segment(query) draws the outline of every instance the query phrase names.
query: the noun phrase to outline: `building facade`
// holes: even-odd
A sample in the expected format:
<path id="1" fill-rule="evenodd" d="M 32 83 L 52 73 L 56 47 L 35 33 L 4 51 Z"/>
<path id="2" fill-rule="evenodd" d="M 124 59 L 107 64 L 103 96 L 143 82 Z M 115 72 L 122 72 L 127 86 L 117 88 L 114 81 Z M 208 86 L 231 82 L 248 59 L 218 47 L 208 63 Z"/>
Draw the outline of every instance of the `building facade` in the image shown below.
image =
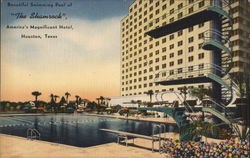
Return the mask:
<path id="1" fill-rule="evenodd" d="M 156 39 L 152 38 L 146 34 L 149 30 L 159 27 L 199 11 L 211 3 L 209 0 L 136 0 L 129 8 L 129 14 L 121 20 L 121 76 L 120 85 L 121 96 L 131 96 L 144 94 L 153 89 L 154 93 L 163 92 L 169 90 L 177 90 L 185 85 L 177 85 L 163 86 L 155 84 L 157 75 L 167 76 L 166 72 L 176 74 L 176 77 L 183 77 L 183 73 L 185 70 L 185 77 L 191 78 L 197 75 L 204 75 L 192 73 L 195 71 L 201 70 L 207 67 L 207 65 L 213 61 L 213 53 L 207 50 L 202 49 L 202 44 L 203 44 L 206 31 L 212 28 L 212 22 L 210 21 L 205 22 Z M 250 68 L 250 22 L 248 16 L 250 12 L 250 3 L 246 0 L 232 0 L 230 6 L 231 7 L 229 12 L 232 18 L 233 25 L 232 34 L 230 45 L 233 52 L 233 67 L 231 72 L 244 72 L 247 67 Z M 197 87 L 208 87 L 212 85 L 209 83 L 195 83 L 193 84 L 185 84 L 188 88 Z M 182 76 L 177 75 L 182 72 Z"/>

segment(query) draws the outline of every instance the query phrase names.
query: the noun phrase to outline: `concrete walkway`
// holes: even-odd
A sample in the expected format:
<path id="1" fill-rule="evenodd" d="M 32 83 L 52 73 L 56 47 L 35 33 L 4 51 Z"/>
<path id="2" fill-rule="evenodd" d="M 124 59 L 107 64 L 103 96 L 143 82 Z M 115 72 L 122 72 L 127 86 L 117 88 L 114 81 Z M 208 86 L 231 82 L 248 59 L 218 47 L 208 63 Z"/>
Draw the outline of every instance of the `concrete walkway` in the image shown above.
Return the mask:
<path id="1" fill-rule="evenodd" d="M 129 140 L 129 146 L 122 145 L 115 143 L 111 143 L 90 147 L 83 148 L 60 144 L 42 141 L 36 140 L 28 140 L 25 138 L 14 136 L 7 135 L 3 134 L 0 134 L 0 158 L 148 158 L 165 158 L 166 154 L 161 154 L 158 152 L 151 152 L 151 141 L 139 138 L 135 139 L 135 145 L 132 145 L 132 140 Z M 169 132 L 167 137 L 178 137 L 178 135 Z M 160 148 L 157 141 L 155 144 L 156 149 Z"/>

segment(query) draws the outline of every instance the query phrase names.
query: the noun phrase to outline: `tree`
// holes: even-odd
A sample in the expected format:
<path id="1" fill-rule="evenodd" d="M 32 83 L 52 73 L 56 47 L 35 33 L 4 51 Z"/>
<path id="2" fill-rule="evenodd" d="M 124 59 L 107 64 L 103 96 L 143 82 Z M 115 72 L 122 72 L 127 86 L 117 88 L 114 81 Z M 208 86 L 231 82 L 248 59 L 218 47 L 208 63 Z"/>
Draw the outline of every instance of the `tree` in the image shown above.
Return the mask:
<path id="1" fill-rule="evenodd" d="M 100 104 L 100 98 L 96 98 L 98 104 Z"/>
<path id="2" fill-rule="evenodd" d="M 31 93 L 33 94 L 31 95 L 35 96 L 35 101 L 36 103 L 38 99 L 38 95 L 39 96 L 43 93 L 36 91 L 35 91 Z"/>
<path id="3" fill-rule="evenodd" d="M 54 99 L 54 95 L 52 94 L 50 95 L 51 101 L 51 103 L 55 103 Z"/>
<path id="4" fill-rule="evenodd" d="M 67 103 L 64 97 L 62 97 L 59 103 L 61 104 L 59 105 L 65 105 L 63 104 Z"/>
<path id="5" fill-rule="evenodd" d="M 80 97 L 77 95 L 75 96 L 76 100 L 76 110 L 78 108 L 79 100 Z"/>
<path id="6" fill-rule="evenodd" d="M 54 95 L 54 100 L 56 104 L 57 98 L 58 98 L 60 97 L 56 95 Z"/>
<path id="7" fill-rule="evenodd" d="M 154 94 L 153 90 L 147 90 L 149 91 L 145 93 L 148 95 L 149 95 L 150 99 L 150 104 L 152 101 L 152 95 Z"/>
<path id="8" fill-rule="evenodd" d="M 209 96 L 211 98 L 215 98 L 214 95 L 213 91 L 211 87 L 207 88 L 209 89 L 203 88 L 194 88 L 189 90 L 189 94 L 194 97 L 196 97 L 201 101 L 206 97 L 204 96 Z"/>
<path id="9" fill-rule="evenodd" d="M 68 92 L 65 93 L 66 99 L 67 104 L 68 102 L 68 97 L 72 95 Z"/>
<path id="10" fill-rule="evenodd" d="M 183 93 L 184 97 L 184 101 L 186 101 L 186 95 L 188 94 L 187 89 L 187 87 L 185 86 L 183 87 L 182 87 L 180 91 L 182 95 Z"/>
<path id="11" fill-rule="evenodd" d="M 110 98 L 105 98 L 106 102 L 106 105 L 108 105 L 110 100 L 112 99 Z"/>
<path id="12" fill-rule="evenodd" d="M 104 103 L 105 98 L 103 96 L 99 96 L 101 97 L 99 98 L 101 102 L 101 104 L 105 104 Z"/>
<path id="13" fill-rule="evenodd" d="M 203 136 L 207 137 L 210 134 L 218 135 L 219 129 L 218 127 L 211 123 L 199 120 L 197 122 L 197 120 L 180 128 L 180 132 L 182 135 L 186 135 L 186 139 L 187 138 L 191 140 L 194 140 Z"/>

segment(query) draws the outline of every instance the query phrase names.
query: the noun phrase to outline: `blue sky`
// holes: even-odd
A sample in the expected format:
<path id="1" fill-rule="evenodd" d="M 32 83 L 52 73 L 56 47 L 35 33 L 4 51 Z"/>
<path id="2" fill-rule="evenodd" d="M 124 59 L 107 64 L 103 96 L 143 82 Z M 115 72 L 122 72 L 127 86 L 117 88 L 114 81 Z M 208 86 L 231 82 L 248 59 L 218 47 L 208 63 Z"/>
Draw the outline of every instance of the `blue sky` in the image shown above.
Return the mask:
<path id="1" fill-rule="evenodd" d="M 112 97 L 113 96 L 119 96 L 120 74 L 120 20 L 127 14 L 129 5 L 132 4 L 133 0 L 66 0 L 67 3 L 72 2 L 74 6 L 67 8 L 59 9 L 43 7 L 44 8 L 18 7 L 5 7 L 9 1 L 14 2 L 33 2 L 48 3 L 63 2 L 60 0 L 52 0 L 48 1 L 44 0 L 35 1 L 29 0 L 2 0 L 2 5 L 1 42 L 1 100 L 25 101 L 34 99 L 31 94 L 32 91 L 38 91 L 43 92 L 39 99 L 48 101 L 51 93 L 61 96 L 67 91 L 73 95 L 79 95 L 80 97 L 92 100 L 100 96 Z M 16 19 L 9 14 L 12 12 L 21 12 L 28 15 L 34 11 L 42 14 L 64 12 L 67 14 L 68 20 L 34 19 Z M 48 25 L 72 25 L 74 30 L 64 30 L 56 29 L 52 30 L 16 29 L 6 29 L 7 25 L 21 26 L 26 25 L 35 25 L 39 26 Z M 34 34 L 43 36 L 45 33 L 59 36 L 55 39 L 22 39 L 21 34 L 33 35 Z"/>

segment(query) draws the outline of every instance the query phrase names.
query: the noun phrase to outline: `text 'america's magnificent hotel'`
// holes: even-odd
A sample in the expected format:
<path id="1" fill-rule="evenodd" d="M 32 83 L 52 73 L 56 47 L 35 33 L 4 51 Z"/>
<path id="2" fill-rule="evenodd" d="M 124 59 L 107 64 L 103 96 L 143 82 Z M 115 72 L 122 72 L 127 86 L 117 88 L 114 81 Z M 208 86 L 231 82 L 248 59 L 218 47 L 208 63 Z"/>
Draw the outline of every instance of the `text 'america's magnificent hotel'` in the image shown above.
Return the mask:
<path id="1" fill-rule="evenodd" d="M 155 75 L 162 70 L 167 70 L 171 73 L 175 73 L 182 72 L 185 67 L 190 71 L 189 77 L 191 78 L 195 76 L 191 73 L 194 69 L 203 69 L 206 65 L 203 63 L 210 63 L 213 59 L 213 54 L 208 51 L 201 48 L 205 31 L 210 29 L 212 25 L 211 21 L 205 22 L 183 30 L 155 39 L 145 34 L 149 30 L 166 24 L 182 18 L 201 9 L 210 3 L 210 0 L 136 0 L 129 8 L 129 14 L 121 20 L 121 91 L 121 96 L 130 96 L 143 94 L 149 90 L 153 90 L 155 92 L 159 92 L 169 90 L 177 90 L 184 85 L 161 86 L 155 84 Z M 250 21 L 249 17 L 250 13 L 250 2 L 247 0 L 231 0 L 231 4 L 230 15 L 232 16 L 233 28 L 231 40 L 230 44 L 233 51 L 233 65 L 232 72 L 242 72 L 244 67 L 250 68 Z M 205 87 L 210 86 L 210 83 L 198 84 L 187 84 L 186 87 Z"/>

